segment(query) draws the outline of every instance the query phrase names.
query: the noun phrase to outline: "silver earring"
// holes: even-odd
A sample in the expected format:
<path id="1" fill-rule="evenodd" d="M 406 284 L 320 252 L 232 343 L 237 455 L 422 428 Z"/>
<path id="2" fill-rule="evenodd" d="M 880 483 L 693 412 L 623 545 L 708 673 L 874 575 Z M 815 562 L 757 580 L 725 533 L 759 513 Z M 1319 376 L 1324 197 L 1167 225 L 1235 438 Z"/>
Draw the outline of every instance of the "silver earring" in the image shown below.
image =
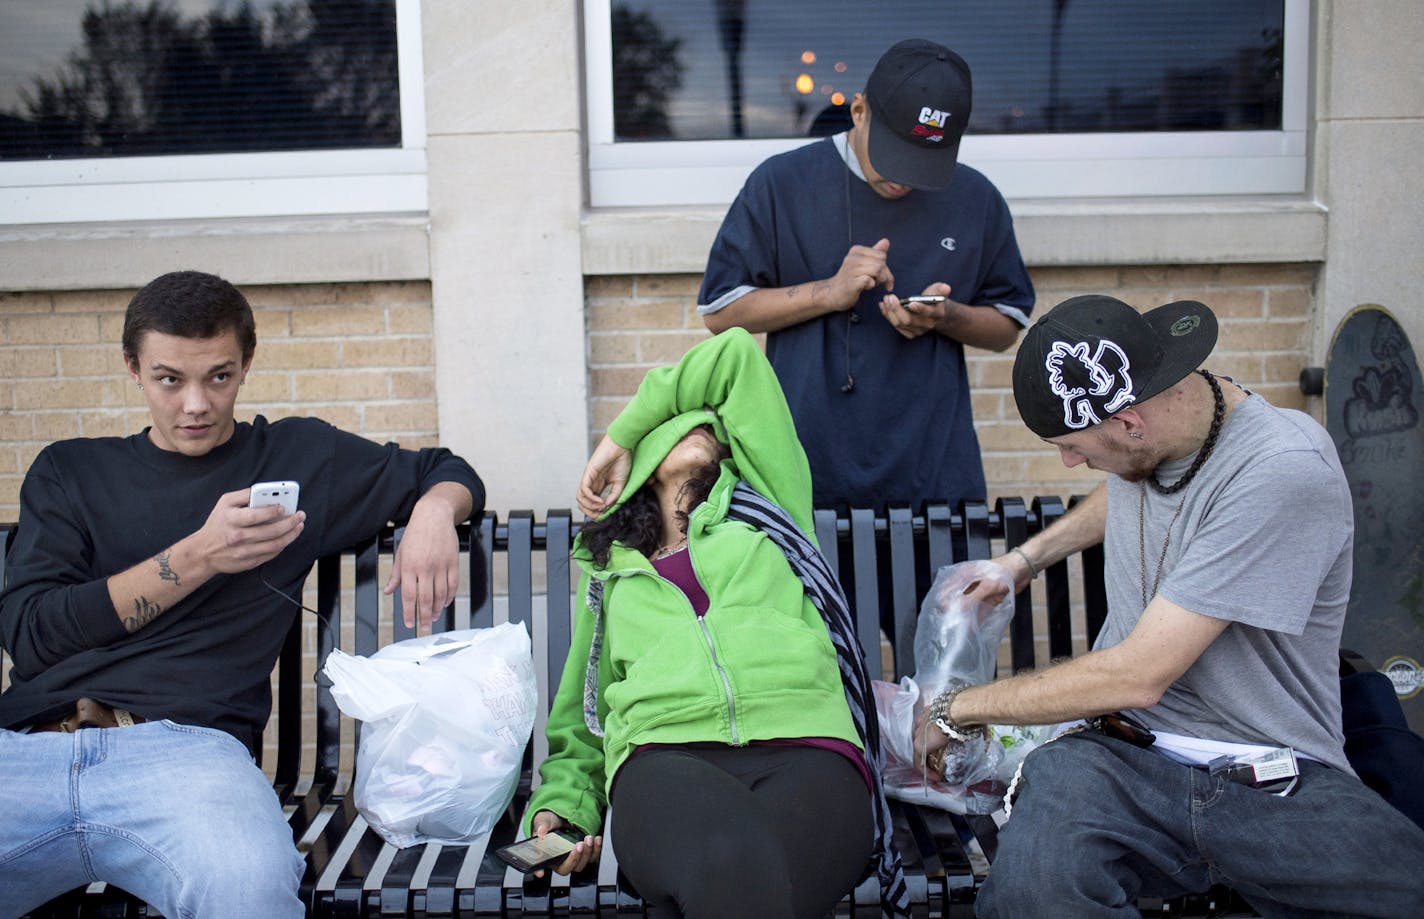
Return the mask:
<path id="1" fill-rule="evenodd" d="M 1135 439 L 1139 439 L 1139 440 L 1143 438 L 1143 434 L 1139 432 L 1128 432 L 1128 436 Z"/>
<path id="2" fill-rule="evenodd" d="M 140 391 L 144 391 L 144 387 L 142 383 L 138 383 L 140 384 L 137 384 Z"/>

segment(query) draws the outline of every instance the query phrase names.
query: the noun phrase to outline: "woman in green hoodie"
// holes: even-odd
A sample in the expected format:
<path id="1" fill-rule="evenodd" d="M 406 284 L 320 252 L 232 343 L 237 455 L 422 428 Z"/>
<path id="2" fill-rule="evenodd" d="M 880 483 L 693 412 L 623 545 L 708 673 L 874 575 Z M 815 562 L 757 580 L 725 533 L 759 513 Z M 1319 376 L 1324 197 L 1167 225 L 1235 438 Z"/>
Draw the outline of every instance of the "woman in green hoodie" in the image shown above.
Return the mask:
<path id="1" fill-rule="evenodd" d="M 865 875 L 877 838 L 878 779 L 850 707 L 829 628 L 782 548 L 762 529 L 734 516 L 747 486 L 784 510 L 796 539 L 812 540 L 811 476 L 782 392 L 755 339 L 735 328 L 693 347 L 676 365 L 649 371 L 632 401 L 614 422 L 587 465 L 579 491 L 579 505 L 589 516 L 573 553 L 582 570 L 572 646 L 548 722 L 549 751 L 528 809 L 536 836 L 569 824 L 589 836 L 554 870 L 564 873 L 586 867 L 600 852 L 603 811 L 610 800 L 617 815 L 612 830 L 621 867 L 656 916 L 823 916 Z"/>

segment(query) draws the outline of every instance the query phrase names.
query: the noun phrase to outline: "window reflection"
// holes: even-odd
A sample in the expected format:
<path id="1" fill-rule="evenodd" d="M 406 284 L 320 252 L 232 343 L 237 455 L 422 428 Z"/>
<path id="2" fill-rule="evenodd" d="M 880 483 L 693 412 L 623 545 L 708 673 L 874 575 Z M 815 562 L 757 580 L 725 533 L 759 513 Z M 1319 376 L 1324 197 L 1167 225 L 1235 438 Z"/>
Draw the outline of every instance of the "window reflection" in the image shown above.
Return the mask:
<path id="1" fill-rule="evenodd" d="M 162 0 L 46 0 L 0 5 L 0 158 L 21 159 L 400 146 L 401 139 L 395 0 L 183 0 L 179 4 Z"/>
<path id="2" fill-rule="evenodd" d="M 964 56 L 973 70 L 976 95 L 969 133 L 990 134 L 1278 130 L 1281 126 L 1283 0 L 1160 0 L 1129 5 L 1111 0 L 923 0 L 919 2 L 869 2 L 858 0 L 618 0 L 612 6 L 615 132 L 619 141 L 662 139 L 782 138 L 831 133 L 844 128 L 847 102 L 863 85 L 880 54 L 901 38 L 921 36 L 946 44 Z"/>

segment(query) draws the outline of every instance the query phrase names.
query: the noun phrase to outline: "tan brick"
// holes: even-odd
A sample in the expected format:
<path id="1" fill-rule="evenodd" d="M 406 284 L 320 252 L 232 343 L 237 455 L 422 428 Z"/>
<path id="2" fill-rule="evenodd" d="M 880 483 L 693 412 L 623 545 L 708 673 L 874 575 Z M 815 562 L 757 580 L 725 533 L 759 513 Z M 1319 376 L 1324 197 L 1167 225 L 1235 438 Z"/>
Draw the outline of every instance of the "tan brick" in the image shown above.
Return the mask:
<path id="1" fill-rule="evenodd" d="M 104 404 L 105 382 L 94 380 L 54 380 L 19 386 L 14 391 L 14 407 L 21 410 L 32 409 L 89 408 Z"/>
<path id="2" fill-rule="evenodd" d="M 1004 392 L 992 389 L 975 389 L 971 387 L 971 407 L 974 417 L 979 420 L 990 421 L 1008 418 L 1017 421 L 1018 417 L 1015 411 L 1005 415 L 1007 408 Z"/>
<path id="3" fill-rule="evenodd" d="M 389 390 L 388 374 L 380 371 L 343 370 L 296 372 L 293 376 L 295 398 L 300 402 L 324 401 L 370 400 L 387 398 Z"/>
<path id="4" fill-rule="evenodd" d="M 152 424 L 152 416 L 145 406 L 125 408 L 122 413 L 125 420 L 126 429 L 130 432 L 135 433 L 141 432 Z"/>
<path id="5" fill-rule="evenodd" d="M 639 298 L 650 297 L 672 297 L 695 303 L 702 281 L 702 275 L 646 275 L 638 277 L 634 286 L 634 295 Z"/>
<path id="6" fill-rule="evenodd" d="M 1319 267 L 1318 263 L 1284 263 L 1282 264 L 1253 264 L 1223 265 L 1218 268 L 1220 284 L 1234 286 L 1261 285 L 1266 286 L 1291 286 L 1310 287 L 1315 283 Z"/>
<path id="7" fill-rule="evenodd" d="M 393 440 L 405 449 L 416 450 L 443 446 L 437 434 L 402 434 Z M 542 508 L 538 511 L 542 513 Z"/>
<path id="8" fill-rule="evenodd" d="M 72 346 L 56 349 L 59 365 L 59 375 L 64 376 L 125 376 L 127 371 L 121 349 L 118 345 L 105 343 L 91 346 Z"/>
<path id="9" fill-rule="evenodd" d="M 984 358 L 974 363 L 973 373 L 970 377 L 972 389 L 976 387 L 983 388 L 989 387 L 993 388 L 1012 389 L 1012 380 L 1013 355 L 1000 358 Z"/>
<path id="10" fill-rule="evenodd" d="M 373 306 L 333 307 L 313 307 L 294 310 L 292 314 L 292 334 L 299 336 L 338 336 L 383 334 L 385 330 L 385 312 L 382 308 Z"/>
<path id="11" fill-rule="evenodd" d="M 435 400 L 437 396 L 434 371 L 398 371 L 390 373 L 390 394 L 392 398 L 404 400 Z"/>
<path id="12" fill-rule="evenodd" d="M 16 445 L 16 452 L 18 468 L 28 470 L 38 455 L 48 444 L 37 442 L 26 442 Z"/>
<path id="13" fill-rule="evenodd" d="M 270 340 L 288 338 L 291 334 L 292 311 L 288 309 L 279 309 L 270 308 L 254 310 L 254 321 L 256 338 L 259 350 Z"/>
<path id="14" fill-rule="evenodd" d="M 12 345 L 31 344 L 62 344 L 99 342 L 99 323 L 93 316 L 77 315 L 34 315 L 8 318 L 4 323 L 5 342 Z"/>
<path id="15" fill-rule="evenodd" d="M 627 333 L 595 333 L 588 335 L 591 366 L 603 366 L 615 364 L 635 364 L 639 362 L 639 335 Z"/>
<path id="16" fill-rule="evenodd" d="M 286 401 L 292 399 L 292 375 L 286 371 L 263 372 L 253 371 L 248 374 L 242 389 L 241 398 L 244 403 L 269 403 Z"/>
<path id="17" fill-rule="evenodd" d="M 4 513 L 5 519 L 14 520 L 18 518 L 19 496 L 20 486 L 22 482 L 22 475 L 5 475 L 0 477 L 0 508 Z"/>
<path id="18" fill-rule="evenodd" d="M 433 310 L 428 302 L 407 305 L 403 304 L 393 304 L 386 309 L 387 332 L 394 335 L 431 334 L 433 330 Z"/>
<path id="19" fill-rule="evenodd" d="M 9 378 L 21 378 L 54 377 L 56 369 L 55 352 L 53 348 L 45 347 L 34 347 L 22 348 L 0 347 L 0 377 Z"/>
<path id="20" fill-rule="evenodd" d="M 121 312 L 116 314 L 107 314 L 99 316 L 99 332 L 97 340 L 111 343 L 116 347 L 122 347 L 122 337 L 124 318 Z"/>
<path id="21" fill-rule="evenodd" d="M 686 306 L 674 301 L 611 301 L 589 304 L 587 311 L 587 326 L 590 331 L 664 329 L 679 329 L 687 326 Z M 699 318 L 696 326 L 703 327 Z"/>
<path id="22" fill-rule="evenodd" d="M 1167 265 L 1163 266 L 1145 266 L 1122 269 L 1122 284 L 1127 285 L 1138 284 L 1162 288 L 1189 285 L 1200 285 L 1213 284 L 1218 276 L 1218 267 L 1211 265 Z"/>
<path id="23" fill-rule="evenodd" d="M 1254 354 L 1238 352 L 1228 352 L 1218 348 L 1211 356 L 1206 365 L 1213 373 L 1231 377 L 1241 384 L 1249 387 L 1261 379 L 1262 373 L 1261 357 Z"/>
<path id="24" fill-rule="evenodd" d="M 1302 369 L 1311 363 L 1304 353 L 1286 352 L 1286 353 L 1262 355 L 1261 360 L 1262 367 L 1258 380 L 1264 383 L 1277 383 L 1299 385 L 1299 376 Z"/>
<path id="25" fill-rule="evenodd" d="M 1173 290 L 1170 296 L 1175 300 L 1195 300 L 1206 304 L 1220 320 L 1235 318 L 1259 318 L 1265 315 L 1265 292 L 1259 289 L 1247 288 L 1182 288 Z"/>
<path id="26" fill-rule="evenodd" d="M 330 284 L 308 284 L 304 285 L 256 285 L 243 288 L 243 292 L 253 309 L 272 307 L 287 307 L 317 305 L 329 305 L 336 302 L 335 286 Z"/>
<path id="27" fill-rule="evenodd" d="M 52 294 L 48 292 L 26 291 L 0 291 L 0 314 L 11 316 L 34 313 L 52 313 L 54 308 Z"/>
<path id="28" fill-rule="evenodd" d="M 258 346 L 253 367 L 269 370 L 336 369 L 340 366 L 341 342 L 333 340 L 307 339 L 273 339 L 265 340 L 259 337 Z"/>
<path id="29" fill-rule="evenodd" d="M 1217 347 L 1226 350 L 1275 351 L 1303 350 L 1306 342 L 1309 329 L 1304 321 L 1289 320 L 1277 322 L 1228 321 L 1221 323 Z"/>
<path id="30" fill-rule="evenodd" d="M 1039 293 L 1039 303 L 1046 308 L 1059 301 L 1045 302 L 1043 291 L 1061 290 L 1073 291 L 1072 295 L 1066 293 L 1063 298 L 1081 293 L 1112 293 L 1120 283 L 1120 270 L 1115 267 L 1072 268 L 1068 267 L 1039 267 L 1030 271 L 1030 276 L 1035 288 Z"/>
<path id="31" fill-rule="evenodd" d="M 644 376 L 646 371 L 639 367 L 602 367 L 591 369 L 589 376 L 590 396 L 595 397 L 621 396 L 628 397 L 635 393 Z"/>
<path id="32" fill-rule="evenodd" d="M 984 424 L 977 424 L 976 429 L 982 451 L 1035 451 L 1043 446 L 1043 441 L 1016 419 L 1014 423 L 1007 422 Z"/>
<path id="33" fill-rule="evenodd" d="M 33 415 L 28 413 L 18 413 L 7 411 L 0 414 L 0 444 L 13 441 L 30 439 L 34 437 Z"/>
<path id="34" fill-rule="evenodd" d="M 601 298 L 610 298 L 625 299 L 633 297 L 633 278 L 629 276 L 585 276 L 584 285 L 585 297 L 589 300 Z"/>
<path id="35" fill-rule="evenodd" d="M 78 414 L 72 412 L 37 412 L 33 415 L 35 435 L 36 439 L 47 442 L 81 436 L 80 418 Z"/>
<path id="36" fill-rule="evenodd" d="M 363 430 L 372 431 L 433 432 L 438 428 L 438 415 L 434 402 L 407 402 L 402 403 L 368 404 L 363 409 Z"/>
<path id="37" fill-rule="evenodd" d="M 426 281 L 401 281 L 366 284 L 353 283 L 340 285 L 337 291 L 337 302 L 343 303 L 360 299 L 365 301 L 386 304 L 423 304 L 428 307 L 432 300 L 431 285 Z"/>
<path id="38" fill-rule="evenodd" d="M 1314 302 L 1311 292 L 1303 288 L 1278 288 L 1267 291 L 1267 313 L 1272 319 L 1295 318 L 1309 319 Z"/>
<path id="39" fill-rule="evenodd" d="M 55 312 L 80 313 L 103 313 L 110 312 L 122 315 L 134 293 L 132 290 L 100 290 L 63 291 L 54 292 L 51 297 Z"/>
<path id="40" fill-rule="evenodd" d="M 13 449 L 0 449 L 0 477 L 21 474 L 23 470 L 19 467 L 17 452 Z M 0 520 L 13 520 L 15 517 L 0 517 Z"/>
<path id="41" fill-rule="evenodd" d="M 624 399 L 607 399 L 599 398 L 592 401 L 590 406 L 591 424 L 600 431 L 606 431 L 608 426 L 618 415 L 630 400 Z"/>
<path id="42" fill-rule="evenodd" d="M 126 423 L 126 411 L 109 411 L 107 412 L 90 412 L 82 413 L 79 417 L 81 434 L 86 437 L 125 436 L 129 433 Z"/>
<path id="43" fill-rule="evenodd" d="M 352 433 L 363 433 L 361 414 L 361 405 L 324 403 L 318 404 L 303 403 L 299 405 L 288 405 L 284 407 L 281 417 L 314 417 L 319 418 L 345 431 Z M 268 418 L 278 417 L 269 413 Z"/>
<path id="44" fill-rule="evenodd" d="M 1252 389 L 1277 407 L 1305 410 L 1306 406 L 1306 398 L 1299 390 L 1298 382 L 1273 384 L 1266 383 Z"/>
<path id="45" fill-rule="evenodd" d="M 642 336 L 639 345 L 639 355 L 642 360 L 656 364 L 668 364 L 675 363 L 694 345 L 710 337 L 710 333 L 704 331 L 661 334 L 650 334 Z"/>
<path id="46" fill-rule="evenodd" d="M 403 367 L 430 366 L 433 362 L 433 354 L 430 340 L 425 338 L 400 338 L 385 337 L 377 339 L 345 340 L 341 347 L 341 365 L 345 367 Z"/>

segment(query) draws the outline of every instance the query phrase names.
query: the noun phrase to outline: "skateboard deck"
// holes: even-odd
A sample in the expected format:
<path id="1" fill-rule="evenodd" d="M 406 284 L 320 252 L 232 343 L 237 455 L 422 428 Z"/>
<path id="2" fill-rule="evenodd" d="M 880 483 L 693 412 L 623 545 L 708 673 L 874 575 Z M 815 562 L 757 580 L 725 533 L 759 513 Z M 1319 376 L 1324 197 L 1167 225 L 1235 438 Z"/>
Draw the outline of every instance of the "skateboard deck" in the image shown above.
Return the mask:
<path id="1" fill-rule="evenodd" d="M 1336 444 L 1352 494 L 1354 509 L 1354 579 L 1341 645 L 1361 653 L 1390 678 L 1413 731 L 1424 733 L 1424 475 L 1424 385 L 1411 344 L 1396 319 L 1383 307 L 1367 303 L 1350 310 L 1337 329 L 1330 345 L 1325 373 L 1326 427 Z"/>

